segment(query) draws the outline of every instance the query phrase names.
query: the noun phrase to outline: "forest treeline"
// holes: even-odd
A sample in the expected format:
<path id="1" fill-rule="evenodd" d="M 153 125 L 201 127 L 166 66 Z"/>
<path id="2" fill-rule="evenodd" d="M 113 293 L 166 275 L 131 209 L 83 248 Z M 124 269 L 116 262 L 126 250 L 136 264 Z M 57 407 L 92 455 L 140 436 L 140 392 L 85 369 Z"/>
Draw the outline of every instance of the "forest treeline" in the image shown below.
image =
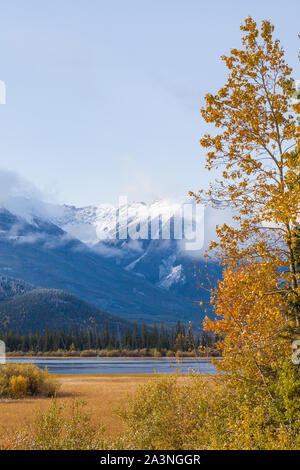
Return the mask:
<path id="1" fill-rule="evenodd" d="M 174 355 L 178 353 L 187 353 L 191 355 L 216 355 L 215 338 L 212 334 L 205 332 L 194 333 L 192 325 L 185 327 L 179 320 L 174 328 L 167 328 L 162 321 L 159 327 L 155 324 L 150 328 L 143 323 L 140 327 L 135 323 L 132 329 L 127 329 L 118 333 L 110 331 L 108 323 L 100 330 L 96 327 L 83 330 L 76 327 L 67 331 L 62 330 L 58 331 L 47 330 L 43 333 L 38 332 L 25 334 L 9 331 L 3 332 L 0 337 L 5 342 L 7 353 L 38 355 L 53 353 L 60 355 L 106 355 L 119 355 L 130 354 L 143 356 L 152 355 Z"/>

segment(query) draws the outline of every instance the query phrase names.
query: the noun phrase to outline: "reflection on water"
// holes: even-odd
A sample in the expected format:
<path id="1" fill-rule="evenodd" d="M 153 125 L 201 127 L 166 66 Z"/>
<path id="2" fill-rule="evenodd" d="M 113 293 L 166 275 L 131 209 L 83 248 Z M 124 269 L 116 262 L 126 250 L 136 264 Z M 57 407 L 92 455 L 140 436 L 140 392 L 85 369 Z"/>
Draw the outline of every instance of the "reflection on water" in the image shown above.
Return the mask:
<path id="1" fill-rule="evenodd" d="M 199 372 L 205 374 L 215 374 L 216 370 L 209 360 L 204 359 L 198 360 L 186 359 L 179 361 L 173 358 L 147 359 L 119 358 L 74 358 L 70 359 L 64 358 L 55 359 L 37 358 L 18 358 L 9 360 L 12 362 L 19 363 L 35 363 L 38 367 L 43 368 L 47 367 L 50 373 L 63 374 L 124 374 L 151 373 L 155 372 L 160 373 L 171 373 L 178 370 L 181 373 L 187 373 L 191 371 Z"/>

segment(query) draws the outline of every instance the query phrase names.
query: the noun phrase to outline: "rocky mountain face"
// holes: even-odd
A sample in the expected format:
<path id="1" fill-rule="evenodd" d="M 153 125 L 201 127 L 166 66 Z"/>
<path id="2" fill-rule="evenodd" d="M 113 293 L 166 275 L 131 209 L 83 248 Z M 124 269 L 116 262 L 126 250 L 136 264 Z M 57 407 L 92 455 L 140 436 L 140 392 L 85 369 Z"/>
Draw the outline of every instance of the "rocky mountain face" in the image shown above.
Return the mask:
<path id="1" fill-rule="evenodd" d="M 141 218 L 137 224 L 129 210 L 130 237 L 122 239 L 118 238 L 124 226 L 117 225 L 117 237 L 103 239 L 103 232 L 107 233 L 112 231 L 114 212 L 112 208 L 90 208 L 78 209 L 71 207 L 52 207 L 39 205 L 38 210 L 28 202 L 16 203 L 0 210 L 0 273 L 46 289 L 58 289 L 77 296 L 103 310 L 119 316 L 130 321 L 144 321 L 151 325 L 155 322 L 164 321 L 168 324 L 174 324 L 178 319 L 184 322 L 192 321 L 196 324 L 201 324 L 204 314 L 197 300 L 205 300 L 205 293 L 200 291 L 189 291 L 189 280 L 193 275 L 193 257 L 187 257 L 179 247 L 184 241 L 176 239 L 176 228 L 172 227 L 170 238 L 165 240 L 136 238 L 136 231 L 141 230 Z M 163 224 L 159 223 L 158 232 L 163 231 Z"/>
<path id="2" fill-rule="evenodd" d="M 207 208 L 203 209 L 188 201 L 181 203 L 174 203 L 165 200 L 161 200 L 149 205 L 142 203 L 125 204 L 118 207 L 106 206 L 77 208 L 73 206 L 64 206 L 63 214 L 51 220 L 74 237 L 78 238 L 111 263 L 121 267 L 125 270 L 150 282 L 161 289 L 195 300 L 208 300 L 208 293 L 203 289 L 199 289 L 199 284 L 208 284 L 206 277 L 208 276 L 211 282 L 220 278 L 221 272 L 217 262 L 206 262 L 202 255 L 215 235 L 215 225 L 230 216 L 224 211 L 218 211 Z"/>

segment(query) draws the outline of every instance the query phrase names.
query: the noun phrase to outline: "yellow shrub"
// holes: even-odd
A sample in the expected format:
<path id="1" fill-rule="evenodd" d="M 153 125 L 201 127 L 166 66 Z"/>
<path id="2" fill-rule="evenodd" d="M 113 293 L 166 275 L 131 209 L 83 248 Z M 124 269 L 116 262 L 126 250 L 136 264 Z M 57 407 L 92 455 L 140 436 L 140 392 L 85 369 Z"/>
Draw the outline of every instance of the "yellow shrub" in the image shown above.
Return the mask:
<path id="1" fill-rule="evenodd" d="M 57 381 L 54 376 L 50 374 L 47 370 L 41 370 L 33 364 L 17 364 L 8 362 L 8 363 L 0 367 L 0 397 L 12 397 L 28 395 L 33 396 L 55 396 L 59 386 Z M 26 392 L 23 393 L 24 388 L 26 388 Z"/>
<path id="2" fill-rule="evenodd" d="M 12 376 L 10 379 L 9 386 L 9 390 L 12 397 L 20 398 L 25 396 L 28 392 L 27 387 L 28 389 L 28 380 L 27 378 L 20 375 L 16 376 Z"/>

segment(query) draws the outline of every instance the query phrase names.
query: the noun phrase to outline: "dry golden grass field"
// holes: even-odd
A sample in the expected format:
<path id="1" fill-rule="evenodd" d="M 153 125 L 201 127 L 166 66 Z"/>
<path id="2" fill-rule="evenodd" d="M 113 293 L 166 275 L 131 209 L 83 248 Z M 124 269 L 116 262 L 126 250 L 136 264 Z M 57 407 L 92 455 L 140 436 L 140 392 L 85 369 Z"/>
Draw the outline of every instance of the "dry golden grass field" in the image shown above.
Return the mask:
<path id="1" fill-rule="evenodd" d="M 61 385 L 57 399 L 58 403 L 66 405 L 67 410 L 74 399 L 79 399 L 83 401 L 87 404 L 86 408 L 90 413 L 93 424 L 104 424 L 108 435 L 116 436 L 122 428 L 122 424 L 115 411 L 119 406 L 126 403 L 127 396 L 135 391 L 138 386 L 155 377 L 155 374 L 111 374 L 95 375 L 83 374 L 79 375 L 58 375 L 57 378 Z M 47 398 L 33 398 L 29 397 L 24 399 L 4 399 L 0 400 L 0 441 L 6 437 L 10 436 L 14 431 L 23 429 L 27 426 L 31 426 L 34 422 L 38 411 L 48 409 L 51 403 L 51 399 Z M 183 381 L 188 380 L 187 377 L 181 377 Z"/>
<path id="2" fill-rule="evenodd" d="M 58 395 L 57 402 L 66 405 L 70 404 L 75 398 L 78 398 L 87 404 L 86 409 L 90 412 L 93 423 L 100 423 L 104 424 L 108 434 L 115 435 L 120 431 L 122 425 L 119 418 L 113 413 L 117 407 L 126 401 L 126 396 L 136 390 L 139 385 L 154 377 L 154 375 L 140 374 L 131 374 L 117 375 L 119 374 L 87 375 L 84 374 L 80 375 L 64 375 L 56 376 L 61 385 Z M 46 398 L 33 398 L 29 397 L 24 399 L 4 399 L 0 400 L 0 439 L 9 435 L 16 430 L 22 429 L 33 424 L 38 410 L 48 410 L 52 399 Z"/>

